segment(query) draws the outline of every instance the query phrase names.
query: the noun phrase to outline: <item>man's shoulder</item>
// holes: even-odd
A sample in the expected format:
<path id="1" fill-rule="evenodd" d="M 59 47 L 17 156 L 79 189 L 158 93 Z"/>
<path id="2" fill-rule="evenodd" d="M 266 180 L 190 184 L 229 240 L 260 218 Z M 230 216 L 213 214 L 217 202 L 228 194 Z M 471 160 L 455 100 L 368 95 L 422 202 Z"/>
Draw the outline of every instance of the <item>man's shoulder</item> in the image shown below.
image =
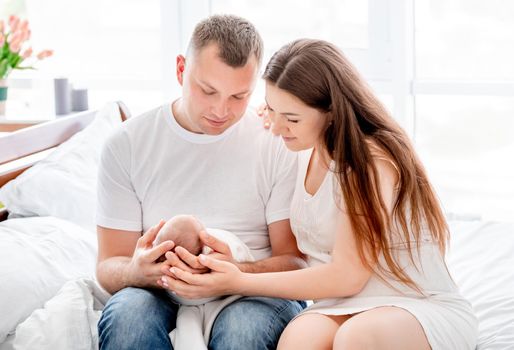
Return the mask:
<path id="1" fill-rule="evenodd" d="M 137 141 L 142 136 L 147 134 L 147 130 L 155 121 L 159 114 L 162 107 L 160 106 L 133 117 L 132 117 L 124 122 L 113 132 L 110 135 L 106 141 L 106 145 L 112 147 L 120 146 L 125 147 L 129 144 Z"/>
<path id="2" fill-rule="evenodd" d="M 239 134 L 246 139 L 254 140 L 255 143 L 260 142 L 262 146 L 281 146 L 281 139 L 273 134 L 269 129 L 264 128 L 263 119 L 257 115 L 256 111 L 252 108 L 248 108 L 245 114 L 240 121 L 238 126 L 239 130 Z"/>
<path id="3" fill-rule="evenodd" d="M 242 147 L 257 156 L 255 159 L 258 159 L 271 169 L 276 166 L 281 167 L 285 167 L 294 166 L 297 157 L 296 153 L 289 150 L 286 146 L 281 137 L 273 134 L 269 129 L 264 128 L 263 119 L 257 115 L 255 110 L 249 109 L 239 123 L 236 142 Z"/>
<path id="4" fill-rule="evenodd" d="M 251 133 L 257 133 L 264 128 L 259 128 L 259 122 L 261 122 L 260 124 L 262 127 L 262 118 L 259 118 L 256 113 L 254 109 L 250 107 L 249 106 L 245 113 L 241 119 L 237 124 L 237 127 L 242 130 Z"/>
<path id="5" fill-rule="evenodd" d="M 162 110 L 163 106 L 159 106 L 140 114 L 129 119 L 122 124 L 122 129 L 132 132 L 137 132 L 143 127 L 154 122 L 156 118 L 158 118 Z"/>

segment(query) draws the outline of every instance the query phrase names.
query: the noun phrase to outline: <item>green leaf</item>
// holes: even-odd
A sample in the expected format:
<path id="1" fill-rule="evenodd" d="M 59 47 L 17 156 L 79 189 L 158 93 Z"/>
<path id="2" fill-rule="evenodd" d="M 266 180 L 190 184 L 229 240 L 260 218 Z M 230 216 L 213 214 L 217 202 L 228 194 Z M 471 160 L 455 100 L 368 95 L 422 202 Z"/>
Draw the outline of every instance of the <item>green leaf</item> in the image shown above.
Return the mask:
<path id="1" fill-rule="evenodd" d="M 16 68 L 16 69 L 21 70 L 35 70 L 37 69 L 31 66 L 23 67 L 19 66 L 17 67 Z"/>
<path id="2" fill-rule="evenodd" d="M 5 58 L 0 61 L 0 78 L 2 79 L 6 77 L 8 68 L 8 62 L 6 58 Z"/>
<path id="3" fill-rule="evenodd" d="M 6 41 L 3 46 L 2 51 L 1 57 L 0 58 L 4 58 L 7 57 L 10 51 L 9 48 L 7 41 Z"/>
<path id="4" fill-rule="evenodd" d="M 11 52 L 10 51 L 8 58 L 9 65 L 14 68 L 15 66 L 15 64 L 18 60 L 19 55 L 17 53 Z"/>
<path id="5" fill-rule="evenodd" d="M 19 62 L 20 64 L 23 59 L 20 55 L 16 55 L 11 65 L 14 68 L 12 69 L 17 69 L 18 67 Z"/>

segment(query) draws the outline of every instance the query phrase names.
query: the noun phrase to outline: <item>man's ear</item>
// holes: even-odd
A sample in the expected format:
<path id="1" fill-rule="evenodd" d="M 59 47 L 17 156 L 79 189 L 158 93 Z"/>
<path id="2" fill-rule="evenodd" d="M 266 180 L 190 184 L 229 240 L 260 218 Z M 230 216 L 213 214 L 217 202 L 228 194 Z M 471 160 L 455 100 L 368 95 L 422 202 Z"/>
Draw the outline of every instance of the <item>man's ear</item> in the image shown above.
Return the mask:
<path id="1" fill-rule="evenodd" d="M 177 79 L 180 85 L 182 86 L 183 84 L 183 74 L 184 76 L 186 58 L 182 55 L 178 55 L 176 61 L 176 71 Z"/>

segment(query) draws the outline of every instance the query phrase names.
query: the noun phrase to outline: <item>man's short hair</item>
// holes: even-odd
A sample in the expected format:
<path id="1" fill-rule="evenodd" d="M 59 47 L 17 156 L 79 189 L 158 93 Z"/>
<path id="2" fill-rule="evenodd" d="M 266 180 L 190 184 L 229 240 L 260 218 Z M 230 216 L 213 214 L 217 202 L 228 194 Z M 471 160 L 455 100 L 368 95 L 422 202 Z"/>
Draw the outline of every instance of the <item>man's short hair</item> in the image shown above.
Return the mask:
<path id="1" fill-rule="evenodd" d="M 219 57 L 223 62 L 232 67 L 240 67 L 245 66 L 251 54 L 255 56 L 259 65 L 262 59 L 263 46 L 263 42 L 261 37 L 254 26 L 247 19 L 232 15 L 214 15 L 205 19 L 196 25 L 190 42 L 188 48 L 188 53 L 194 53 L 199 51 L 212 43 L 216 44 L 219 50 Z"/>

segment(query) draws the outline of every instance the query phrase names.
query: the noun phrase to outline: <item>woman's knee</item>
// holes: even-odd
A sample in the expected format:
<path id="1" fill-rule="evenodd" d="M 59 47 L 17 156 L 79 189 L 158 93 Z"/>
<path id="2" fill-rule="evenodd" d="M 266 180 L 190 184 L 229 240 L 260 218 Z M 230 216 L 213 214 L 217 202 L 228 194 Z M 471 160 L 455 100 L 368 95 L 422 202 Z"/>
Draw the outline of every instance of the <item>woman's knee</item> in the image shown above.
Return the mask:
<path id="1" fill-rule="evenodd" d="M 285 329 L 280 338 L 278 348 L 279 350 L 286 349 L 332 349 L 333 339 L 339 324 L 329 317 L 321 314 L 304 314 L 291 322 Z"/>
<path id="2" fill-rule="evenodd" d="M 374 334 L 365 330 L 359 322 L 354 322 L 350 319 L 338 328 L 334 338 L 333 349 L 338 350 L 354 349 L 356 350 L 373 349 L 374 339 Z"/>
<path id="3" fill-rule="evenodd" d="M 334 342 L 334 349 L 383 349 L 387 348 L 400 349 L 431 349 L 424 333 L 423 329 L 415 317 L 407 311 L 396 307 L 380 307 L 355 315 L 347 321 L 338 329 Z"/>

